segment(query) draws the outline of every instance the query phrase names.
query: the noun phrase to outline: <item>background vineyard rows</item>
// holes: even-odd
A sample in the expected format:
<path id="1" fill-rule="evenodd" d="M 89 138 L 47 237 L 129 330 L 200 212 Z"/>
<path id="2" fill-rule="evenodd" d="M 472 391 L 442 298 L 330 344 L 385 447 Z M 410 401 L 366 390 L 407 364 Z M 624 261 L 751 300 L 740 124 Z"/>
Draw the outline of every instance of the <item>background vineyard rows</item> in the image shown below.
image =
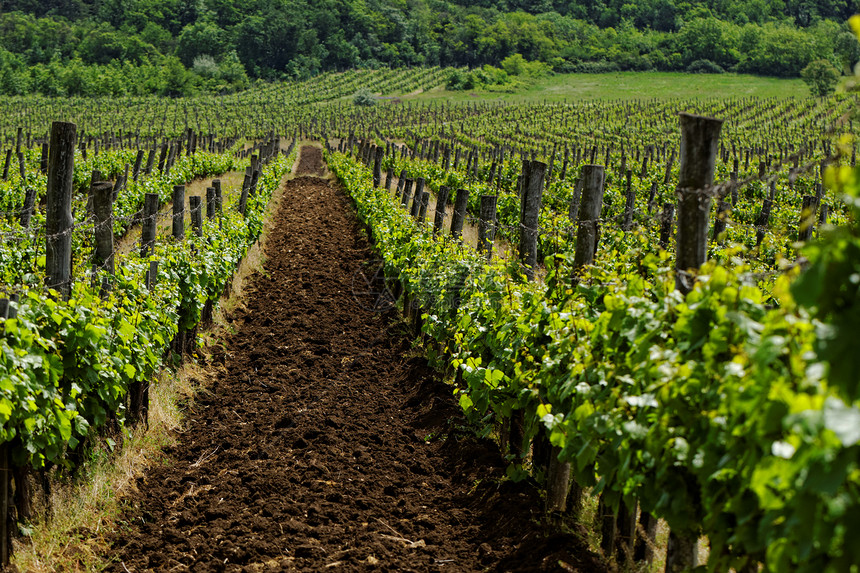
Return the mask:
<path id="1" fill-rule="evenodd" d="M 407 93 L 439 84 L 445 69 L 349 72 L 217 98 L 92 100 L 21 98 L 0 100 L 0 159 L 4 170 L 0 188 L 0 274 L 9 313 L 0 355 L 2 436 L 13 472 L 76 464 L 83 443 L 106 426 L 122 426 L 140 416 L 138 390 L 148 384 L 180 332 L 192 332 L 228 283 L 235 266 L 261 231 L 265 204 L 291 162 L 289 141 L 312 139 L 326 143 L 331 168 L 344 184 L 425 338 L 429 354 L 453 375 L 459 403 L 479 431 L 500 438 L 510 455 L 509 477 L 545 480 L 553 463 L 567 463 L 578 487 L 600 494 L 605 550 L 611 552 L 619 528 L 618 558 L 623 560 L 637 506 L 646 530 L 652 515 L 667 520 L 677 540 L 705 534 L 711 542 L 709 569 L 833 570 L 849 571 L 860 555 L 851 542 L 860 532 L 857 469 L 859 433 L 857 360 L 835 342 L 852 323 L 830 320 L 819 300 L 835 288 L 813 250 L 798 251 L 804 241 L 837 227 L 851 240 L 855 214 L 841 193 L 852 191 L 854 95 L 809 99 L 638 100 L 506 105 L 384 102 L 365 108 L 352 105 L 350 96 L 362 86 L 379 93 Z M 724 226 L 711 236 L 697 285 L 686 297 L 675 290 L 674 235 L 667 207 L 675 204 L 680 164 L 679 111 L 723 118 L 709 218 Z M 247 167 L 244 189 L 248 204 L 240 215 L 237 196 L 228 195 L 202 224 L 202 237 L 159 241 L 153 256 L 133 239 L 148 192 L 169 204 L 178 185 Z M 77 124 L 72 228 L 73 280 L 46 291 L 45 242 L 50 239 L 44 210 L 51 122 L 59 119 Z M 529 282 L 517 256 L 492 260 L 448 235 L 454 199 L 466 198 L 463 216 L 515 250 L 523 231 L 523 165 L 529 160 L 546 164 L 538 226 L 538 280 Z M 105 282 L 106 264 L 93 264 L 95 223 L 89 193 L 100 178 L 113 182 L 116 273 Z M 593 221 L 579 217 L 584 168 L 592 163 L 606 167 L 601 210 Z M 595 259 L 585 272 L 572 266 L 578 225 L 596 224 L 600 237 Z M 398 207 L 415 203 L 419 220 L 433 211 L 410 195 L 414 186 L 438 198 L 442 229 L 417 221 Z M 495 213 L 481 217 L 482 197 L 494 197 Z M 152 261 L 159 261 L 157 282 L 145 280 Z M 814 275 L 800 273 L 812 256 Z M 370 168 L 379 157 L 376 186 Z"/>

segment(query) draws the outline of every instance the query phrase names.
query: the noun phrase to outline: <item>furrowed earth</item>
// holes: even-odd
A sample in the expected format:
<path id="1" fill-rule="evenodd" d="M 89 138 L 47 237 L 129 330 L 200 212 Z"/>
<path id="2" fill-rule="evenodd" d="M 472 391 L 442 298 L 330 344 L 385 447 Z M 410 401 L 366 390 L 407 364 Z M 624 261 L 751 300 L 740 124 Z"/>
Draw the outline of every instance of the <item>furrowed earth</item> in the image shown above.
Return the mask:
<path id="1" fill-rule="evenodd" d="M 326 171 L 319 148 L 303 147 L 296 178 L 289 181 L 266 246 L 265 268 L 251 279 L 243 307 L 229 315 L 234 332 L 205 352 L 209 377 L 187 413 L 185 425 L 164 464 L 151 468 L 126 498 L 121 527 L 114 533 L 111 571 L 582 571 L 606 571 L 600 560 L 573 533 L 562 533 L 543 518 L 541 497 L 533 484 L 504 480 L 506 463 L 494 442 L 477 438 L 468 430 L 450 388 L 414 349 L 407 328 L 394 311 L 371 311 L 353 296 L 353 276 L 374 257 L 362 228 L 353 215 L 349 201 L 337 183 L 317 177 Z"/>

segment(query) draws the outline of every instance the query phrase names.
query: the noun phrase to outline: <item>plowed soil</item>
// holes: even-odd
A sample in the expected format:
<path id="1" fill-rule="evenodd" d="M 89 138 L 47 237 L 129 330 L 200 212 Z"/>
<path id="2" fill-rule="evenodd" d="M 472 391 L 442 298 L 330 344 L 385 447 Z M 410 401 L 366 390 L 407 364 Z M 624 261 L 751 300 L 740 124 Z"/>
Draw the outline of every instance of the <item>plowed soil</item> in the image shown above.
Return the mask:
<path id="1" fill-rule="evenodd" d="M 233 314 L 235 333 L 210 352 L 208 359 L 214 373 L 192 407 L 177 446 L 166 453 L 170 460 L 139 479 L 115 538 L 112 571 L 604 571 L 598 560 L 573 535 L 553 533 L 541 522 L 541 501 L 534 487 L 503 480 L 505 463 L 493 442 L 476 439 L 465 429 L 449 387 L 412 350 L 407 330 L 394 314 L 363 310 L 351 293 L 352 276 L 373 255 L 339 185 L 304 175 L 289 182 L 267 246 L 265 269 L 253 279 L 244 309 Z M 324 173 L 318 148 L 303 148 L 298 173 Z"/>

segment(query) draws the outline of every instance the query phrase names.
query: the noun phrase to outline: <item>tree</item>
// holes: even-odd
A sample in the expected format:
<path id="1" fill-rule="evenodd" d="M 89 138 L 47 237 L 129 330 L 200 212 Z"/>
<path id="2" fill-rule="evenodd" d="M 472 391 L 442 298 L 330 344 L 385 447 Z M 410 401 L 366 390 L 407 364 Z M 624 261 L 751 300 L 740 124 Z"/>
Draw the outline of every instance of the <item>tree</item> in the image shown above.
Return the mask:
<path id="1" fill-rule="evenodd" d="M 834 91 L 839 79 L 840 73 L 828 60 L 820 59 L 811 62 L 802 70 L 801 75 L 804 81 L 810 88 L 813 96 L 826 96 Z"/>

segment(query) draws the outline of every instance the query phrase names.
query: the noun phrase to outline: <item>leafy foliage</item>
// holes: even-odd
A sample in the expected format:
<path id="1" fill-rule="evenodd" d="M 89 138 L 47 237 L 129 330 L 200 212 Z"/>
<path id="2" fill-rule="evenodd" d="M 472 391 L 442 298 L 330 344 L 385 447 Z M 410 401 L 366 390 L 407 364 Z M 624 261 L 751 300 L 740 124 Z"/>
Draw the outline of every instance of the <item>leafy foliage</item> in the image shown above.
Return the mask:
<path id="1" fill-rule="evenodd" d="M 28 249 L 2 249 L 2 254 L 26 253 L 19 262 L 4 260 L 0 276 L 5 284 L 21 289 L 16 318 L 3 321 L 0 337 L 0 438 L 10 444 L 14 463 L 39 468 L 48 463 L 63 466 L 72 465 L 67 454 L 109 420 L 124 422 L 128 390 L 134 383 L 148 383 L 160 367 L 178 327 L 193 328 L 199 320 L 202 307 L 208 301 L 217 301 L 242 257 L 261 231 L 261 217 L 270 196 L 291 164 L 291 158 L 280 157 L 265 170 L 258 185 L 258 192 L 249 202 L 246 218 L 231 209 L 204 223 L 204 237 L 159 243 L 154 259 L 159 261 L 159 280 L 152 290 L 145 289 L 144 278 L 150 258 L 142 259 L 135 251 L 117 260 L 116 275 L 106 296 L 99 295 L 99 281 L 76 280 L 69 301 L 60 300 L 56 292 L 45 293 L 39 285 L 44 279 L 44 257 L 27 256 Z M 204 154 L 194 154 L 175 164 L 171 175 L 185 181 L 232 164 L 230 155 L 208 163 Z M 143 180 L 136 189 L 168 196 L 176 180 L 167 175 Z M 122 160 L 123 151 L 101 154 L 96 162 L 81 162 L 76 169 L 76 182 L 95 164 L 111 174 L 110 162 Z"/>
<path id="2" fill-rule="evenodd" d="M 595 487 L 610 504 L 638 499 L 643 509 L 667 520 L 673 529 L 706 534 L 712 542 L 708 570 L 738 569 L 753 559 L 776 571 L 848 571 L 860 556 L 850 540 L 860 532 L 858 467 L 860 463 L 860 409 L 845 378 L 821 352 L 820 323 L 794 302 L 791 285 L 799 270 L 763 281 L 730 255 L 721 265 L 711 261 L 703 268 L 693 291 L 684 298 L 675 289 L 670 256 L 639 233 L 607 232 L 589 277 L 571 285 L 566 254 L 546 258 L 547 276 L 543 283 L 518 283 L 502 262 L 490 266 L 459 242 L 433 236 L 400 211 L 386 191 L 372 188 L 368 172 L 345 156 L 333 155 L 329 164 L 353 196 L 359 217 L 368 225 L 388 271 L 424 309 L 424 331 L 442 345 L 460 376 L 455 391 L 463 408 L 476 424 L 491 428 L 517 411 L 525 412 L 526 439 L 543 433 L 571 464 L 578 483 Z M 812 296 L 823 302 L 828 293 L 804 285 L 797 283 L 804 302 Z M 808 272 L 816 285 L 824 284 L 815 266 Z M 824 320 L 836 309 L 831 306 L 817 313 Z M 840 274 L 858 271 L 846 267 L 833 269 Z"/>

